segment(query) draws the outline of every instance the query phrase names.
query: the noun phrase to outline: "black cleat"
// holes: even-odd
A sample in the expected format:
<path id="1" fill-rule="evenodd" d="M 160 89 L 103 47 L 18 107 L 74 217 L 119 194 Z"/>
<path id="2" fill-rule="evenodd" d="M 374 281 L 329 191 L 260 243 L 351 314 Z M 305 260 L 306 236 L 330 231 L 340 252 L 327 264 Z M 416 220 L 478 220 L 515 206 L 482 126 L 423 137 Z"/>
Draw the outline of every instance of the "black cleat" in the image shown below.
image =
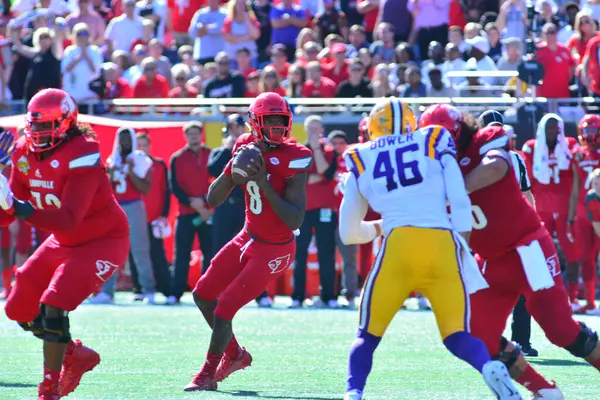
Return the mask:
<path id="1" fill-rule="evenodd" d="M 522 351 L 525 356 L 530 357 L 537 357 L 539 356 L 539 352 L 535 349 L 530 345 L 530 344 L 526 346 L 522 346 Z"/>

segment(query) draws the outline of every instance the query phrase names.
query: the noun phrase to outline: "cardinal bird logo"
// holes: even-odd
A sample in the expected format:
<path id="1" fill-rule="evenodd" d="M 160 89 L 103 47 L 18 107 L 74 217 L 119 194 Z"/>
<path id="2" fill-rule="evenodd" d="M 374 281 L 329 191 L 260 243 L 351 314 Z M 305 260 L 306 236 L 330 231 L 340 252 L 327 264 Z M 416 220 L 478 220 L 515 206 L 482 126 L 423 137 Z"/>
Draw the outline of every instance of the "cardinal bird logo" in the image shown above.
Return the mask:
<path id="1" fill-rule="evenodd" d="M 289 265 L 290 257 L 291 259 L 291 254 L 287 254 L 287 255 L 276 258 L 270 261 L 269 261 L 268 265 L 271 270 L 271 274 L 275 274 L 285 270 Z"/>
<path id="2" fill-rule="evenodd" d="M 103 282 L 107 280 L 118 267 L 117 265 L 107 261 L 103 260 L 97 260 L 96 263 L 97 272 L 96 275 L 99 279 L 103 281 Z"/>

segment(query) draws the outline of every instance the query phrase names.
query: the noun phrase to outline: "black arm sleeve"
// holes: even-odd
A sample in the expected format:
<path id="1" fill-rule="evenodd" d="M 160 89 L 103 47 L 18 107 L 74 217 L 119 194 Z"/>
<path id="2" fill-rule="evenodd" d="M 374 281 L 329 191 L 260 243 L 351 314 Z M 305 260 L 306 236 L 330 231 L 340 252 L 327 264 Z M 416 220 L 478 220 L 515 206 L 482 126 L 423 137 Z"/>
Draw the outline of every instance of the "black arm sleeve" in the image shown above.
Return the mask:
<path id="1" fill-rule="evenodd" d="M 518 177 L 522 193 L 531 190 L 531 185 L 526 166 L 524 160 L 521 155 L 515 152 L 510 153 L 515 156 L 511 159 L 515 162 L 519 172 Z"/>
<path id="2" fill-rule="evenodd" d="M 170 167 L 169 177 L 170 185 L 172 192 L 178 200 L 180 204 L 188 206 L 190 205 L 190 200 L 188 195 L 182 189 L 177 182 L 176 175 L 176 167 L 175 169 L 176 161 L 178 156 L 173 156 L 171 160 Z"/>
<path id="3" fill-rule="evenodd" d="M 170 210 L 171 200 L 171 192 L 169 182 L 169 174 L 167 166 L 165 162 L 161 160 L 160 163 L 162 168 L 164 168 L 165 175 L 165 179 L 167 180 L 165 187 L 166 186 L 163 210 L 161 215 L 166 218 L 168 215 Z"/>
<path id="4" fill-rule="evenodd" d="M 207 168 L 210 175 L 214 177 L 218 177 L 222 173 L 230 159 L 232 158 L 232 151 L 223 147 L 219 147 L 212 150 L 210 155 Z"/>
<path id="5" fill-rule="evenodd" d="M 323 175 L 326 180 L 333 180 L 338 167 L 338 157 L 337 153 L 333 150 L 333 159 L 329 167 L 323 174 Z"/>

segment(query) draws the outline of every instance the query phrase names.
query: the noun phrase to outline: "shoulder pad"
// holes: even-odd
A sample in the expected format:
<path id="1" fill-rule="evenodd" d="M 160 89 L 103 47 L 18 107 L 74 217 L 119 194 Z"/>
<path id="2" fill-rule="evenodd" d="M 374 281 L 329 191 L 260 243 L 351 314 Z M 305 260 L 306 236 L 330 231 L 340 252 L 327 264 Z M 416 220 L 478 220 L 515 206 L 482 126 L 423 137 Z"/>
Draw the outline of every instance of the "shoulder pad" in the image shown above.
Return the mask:
<path id="1" fill-rule="evenodd" d="M 360 154 L 360 148 L 366 145 L 370 145 L 370 142 L 362 144 L 356 144 L 346 149 L 343 155 L 348 170 L 352 172 L 357 179 L 365 171 L 366 165 L 363 159 Z"/>
<path id="2" fill-rule="evenodd" d="M 99 145 L 97 141 L 92 139 L 80 136 L 64 145 L 69 151 L 64 153 L 69 157 L 69 169 L 75 169 L 80 168 L 102 166 L 102 162 L 100 154 Z"/>
<path id="3" fill-rule="evenodd" d="M 502 127 L 493 126 L 491 127 L 487 127 L 480 130 L 475 134 L 474 141 L 479 148 L 479 155 L 484 156 L 488 152 L 493 149 L 507 149 L 509 143 L 508 136 Z"/>
<path id="4" fill-rule="evenodd" d="M 289 160 L 288 168 L 291 170 L 300 172 L 308 170 L 312 165 L 312 151 L 304 145 L 297 143 L 287 143 L 285 151 L 289 156 Z"/>
<path id="5" fill-rule="evenodd" d="M 451 134 L 448 130 L 441 126 L 436 125 L 434 126 L 429 126 L 423 129 L 420 129 L 421 133 L 426 136 L 424 143 L 425 153 L 428 158 L 436 159 L 440 159 L 443 154 L 450 154 L 456 157 L 456 146 Z"/>

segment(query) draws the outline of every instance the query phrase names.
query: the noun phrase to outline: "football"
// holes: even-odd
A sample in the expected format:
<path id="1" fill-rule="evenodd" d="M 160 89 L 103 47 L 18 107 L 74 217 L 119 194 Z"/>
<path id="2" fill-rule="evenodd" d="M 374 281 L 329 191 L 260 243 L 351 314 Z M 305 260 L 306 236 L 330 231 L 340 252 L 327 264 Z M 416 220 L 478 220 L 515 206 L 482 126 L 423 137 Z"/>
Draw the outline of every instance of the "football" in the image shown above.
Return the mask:
<path id="1" fill-rule="evenodd" d="M 254 169 L 252 159 L 259 163 L 260 163 L 262 159 L 260 149 L 252 144 L 248 146 L 240 149 L 234 157 L 232 164 L 232 170 L 231 170 L 233 179 L 236 184 L 243 184 L 249 181 L 254 173 Z"/>

